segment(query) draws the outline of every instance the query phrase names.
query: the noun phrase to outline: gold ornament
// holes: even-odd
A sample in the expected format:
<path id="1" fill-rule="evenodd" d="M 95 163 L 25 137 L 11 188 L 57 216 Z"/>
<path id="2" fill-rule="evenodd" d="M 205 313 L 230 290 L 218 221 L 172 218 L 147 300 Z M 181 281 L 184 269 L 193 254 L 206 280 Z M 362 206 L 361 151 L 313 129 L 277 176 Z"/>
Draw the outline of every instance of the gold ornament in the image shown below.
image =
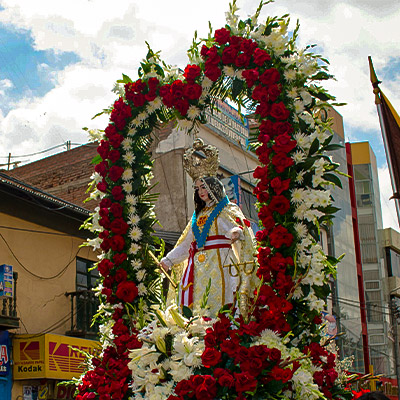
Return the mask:
<path id="1" fill-rule="evenodd" d="M 210 145 L 206 145 L 202 139 L 198 138 L 193 142 L 193 147 L 189 148 L 184 155 L 184 167 L 187 173 L 192 177 L 193 181 L 195 181 L 200 178 L 207 177 L 216 176 L 218 170 L 219 164 L 219 153 L 218 149 L 214 146 Z M 195 154 L 195 152 L 200 152 L 204 152 L 205 158 L 202 158 Z"/>

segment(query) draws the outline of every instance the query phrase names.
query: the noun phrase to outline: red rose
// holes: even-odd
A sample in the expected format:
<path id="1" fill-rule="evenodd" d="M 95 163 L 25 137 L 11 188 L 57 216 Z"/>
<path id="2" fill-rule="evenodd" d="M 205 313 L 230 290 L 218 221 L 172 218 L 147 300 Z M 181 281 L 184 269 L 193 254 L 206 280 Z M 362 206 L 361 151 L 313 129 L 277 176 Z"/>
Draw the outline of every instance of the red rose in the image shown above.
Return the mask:
<path id="1" fill-rule="evenodd" d="M 119 284 L 117 288 L 116 295 L 119 299 L 123 301 L 123 302 L 130 303 L 136 298 L 138 294 L 138 290 L 134 282 L 130 281 L 126 281 L 119 283 Z"/>
<path id="2" fill-rule="evenodd" d="M 145 96 L 146 101 L 148 101 L 149 102 L 154 100 L 157 96 L 157 95 L 156 91 L 149 91 Z"/>
<path id="3" fill-rule="evenodd" d="M 269 207 L 270 211 L 273 212 L 275 211 L 282 215 L 284 215 L 290 208 L 290 203 L 288 199 L 284 196 L 282 195 L 278 195 L 273 197 L 268 207 Z"/>
<path id="4" fill-rule="evenodd" d="M 273 156 L 271 161 L 272 163 L 275 167 L 277 172 L 280 173 L 284 172 L 286 168 L 287 168 L 293 165 L 294 163 L 293 159 L 289 157 L 287 157 L 285 153 L 281 152 L 279 152 Z"/>
<path id="5" fill-rule="evenodd" d="M 260 133 L 265 134 L 271 136 L 273 136 L 274 128 L 274 123 L 270 120 L 263 120 L 260 125 L 259 127 Z"/>
<path id="6" fill-rule="evenodd" d="M 258 179 L 262 179 L 261 180 L 268 177 L 268 167 L 263 167 L 257 166 L 253 174 L 254 178 Z"/>
<path id="7" fill-rule="evenodd" d="M 124 235 L 127 231 L 129 227 L 129 226 L 122 218 L 118 218 L 111 222 L 110 227 L 111 231 L 115 234 L 120 235 Z"/>
<path id="8" fill-rule="evenodd" d="M 185 84 L 184 89 L 184 95 L 187 99 L 191 100 L 195 100 L 199 98 L 200 97 L 202 93 L 202 89 L 201 85 L 195 83 L 191 83 L 189 84 Z"/>
<path id="9" fill-rule="evenodd" d="M 228 41 L 230 37 L 230 31 L 224 28 L 222 28 L 215 31 L 215 40 L 221 45 L 226 44 Z"/>
<path id="10" fill-rule="evenodd" d="M 207 63 L 209 65 L 214 65 L 214 66 L 218 64 L 220 60 L 220 57 L 218 53 L 218 48 L 215 46 L 213 46 L 208 50 L 207 55 L 207 60 L 205 64 L 207 67 Z"/>
<path id="11" fill-rule="evenodd" d="M 253 87 L 259 76 L 258 70 L 256 69 L 249 69 L 242 72 L 242 76 L 246 79 L 246 83 L 248 87 L 249 88 Z"/>
<path id="12" fill-rule="evenodd" d="M 149 92 L 155 92 L 159 84 L 159 80 L 157 78 L 153 77 L 151 78 L 149 78 L 148 82 Z"/>
<path id="13" fill-rule="evenodd" d="M 179 112 L 182 116 L 185 116 L 187 113 L 189 107 L 189 103 L 187 100 L 183 99 L 176 99 L 174 102 L 174 106 Z"/>
<path id="14" fill-rule="evenodd" d="M 110 147 L 110 143 L 108 141 L 102 140 L 101 140 L 100 144 L 97 149 L 98 154 L 101 156 L 103 160 L 106 160 L 108 157 Z M 112 127 L 114 126 L 112 125 L 111 125 Z M 107 131 L 107 128 L 106 129 Z"/>
<path id="15" fill-rule="evenodd" d="M 111 261 L 107 259 L 102 259 L 98 264 L 98 270 L 103 277 L 107 276 L 110 272 L 110 271 L 114 266 L 114 265 Z"/>
<path id="16" fill-rule="evenodd" d="M 109 229 L 110 224 L 110 220 L 108 216 L 106 215 L 105 215 L 101 217 L 99 221 L 99 225 L 103 226 L 105 229 Z"/>
<path id="17" fill-rule="evenodd" d="M 246 53 L 239 53 L 236 58 L 235 61 L 235 65 L 239 68 L 243 67 L 247 67 L 250 63 L 251 57 L 252 56 Z"/>
<path id="18" fill-rule="evenodd" d="M 259 85 L 255 87 L 252 93 L 252 98 L 255 100 L 262 102 L 268 102 L 269 100 L 269 95 L 267 87 L 266 87 L 262 85 Z"/>
<path id="19" fill-rule="evenodd" d="M 118 252 L 122 251 L 125 245 L 125 241 L 123 237 L 120 235 L 114 235 L 110 240 L 110 246 L 113 251 Z"/>
<path id="20" fill-rule="evenodd" d="M 171 88 L 171 92 L 174 96 L 176 98 L 182 98 L 184 94 L 184 83 L 180 80 L 176 80 L 172 83 Z"/>
<path id="21" fill-rule="evenodd" d="M 290 114 L 289 110 L 287 110 L 283 102 L 278 102 L 280 103 L 276 103 L 272 104 L 270 111 L 270 115 L 274 118 L 281 121 L 285 120 L 289 118 Z"/>
<path id="22" fill-rule="evenodd" d="M 273 134 L 275 135 L 279 135 L 288 134 L 292 133 L 293 129 L 292 125 L 288 122 L 286 121 L 282 122 L 277 122 L 273 123 Z"/>
<path id="23" fill-rule="evenodd" d="M 203 58 L 205 58 L 206 57 L 209 50 L 209 48 L 207 46 L 203 45 L 202 46 L 200 53 Z"/>
<path id="24" fill-rule="evenodd" d="M 111 240 L 107 238 L 104 238 L 101 243 L 100 246 L 101 249 L 105 252 L 106 252 L 110 249 L 111 245 Z"/>
<path id="25" fill-rule="evenodd" d="M 162 100 L 165 106 L 169 108 L 171 108 L 174 104 L 175 99 L 172 93 L 169 93 L 162 97 Z"/>
<path id="26" fill-rule="evenodd" d="M 230 357 L 234 357 L 235 353 L 236 354 L 238 347 L 238 343 L 233 340 L 223 340 L 220 345 L 221 351 L 225 353 Z"/>
<path id="27" fill-rule="evenodd" d="M 119 283 L 123 281 L 126 281 L 127 277 L 127 272 L 123 268 L 119 268 L 116 273 L 115 276 L 115 281 Z"/>
<path id="28" fill-rule="evenodd" d="M 195 391 L 196 393 L 196 399 L 201 400 L 214 400 L 217 393 L 216 380 L 210 375 L 204 375 L 203 378 L 204 378 L 202 383 L 196 387 Z"/>
<path id="29" fill-rule="evenodd" d="M 274 178 L 273 178 L 270 183 L 271 186 L 274 190 L 277 195 L 279 195 L 284 191 L 288 190 L 289 188 L 290 183 L 290 179 L 287 179 L 282 181 L 280 177 L 279 176 Z"/>
<path id="30" fill-rule="evenodd" d="M 97 184 L 96 187 L 99 191 L 106 193 L 107 191 L 108 184 L 107 183 L 105 180 L 103 180 Z"/>
<path id="31" fill-rule="evenodd" d="M 125 253 L 119 253 L 121 254 L 116 254 L 113 256 L 113 260 L 115 265 L 118 266 L 124 262 L 127 258 L 127 254 Z"/>
<path id="32" fill-rule="evenodd" d="M 251 375 L 255 377 L 259 375 L 261 372 L 263 368 L 263 364 L 261 359 L 257 358 L 253 358 L 249 357 L 240 364 L 241 369 L 243 372 L 246 371 Z"/>
<path id="33" fill-rule="evenodd" d="M 95 166 L 95 172 L 96 172 L 101 176 L 104 178 L 107 174 L 108 170 L 108 163 L 107 161 L 103 161 L 101 162 Z"/>
<path id="34" fill-rule="evenodd" d="M 293 372 L 289 369 L 283 369 L 276 366 L 274 366 L 270 373 L 273 380 L 281 381 L 284 383 L 288 382 L 292 377 L 293 376 Z"/>
<path id="35" fill-rule="evenodd" d="M 114 165 L 109 169 L 108 176 L 113 182 L 116 182 L 122 175 L 124 171 L 124 168 L 116 165 Z"/>
<path id="36" fill-rule="evenodd" d="M 270 104 L 266 102 L 262 102 L 256 107 L 256 111 L 255 112 L 261 116 L 259 117 L 266 118 L 269 114 L 271 109 L 271 105 Z"/>
<path id="37" fill-rule="evenodd" d="M 269 230 L 259 230 L 258 232 L 257 230 L 255 237 L 258 242 L 262 242 L 268 239 Z"/>
<path id="38" fill-rule="evenodd" d="M 238 393 L 249 392 L 254 392 L 257 386 L 257 380 L 247 372 L 243 372 L 241 373 L 234 373 L 235 381 L 235 388 Z"/>
<path id="39" fill-rule="evenodd" d="M 232 64 L 235 60 L 238 52 L 238 48 L 231 46 L 227 46 L 223 51 L 222 56 L 222 60 L 223 64 Z"/>
<path id="40" fill-rule="evenodd" d="M 271 102 L 275 102 L 279 96 L 281 92 L 281 90 L 278 85 L 274 84 L 273 85 L 269 85 L 268 88 L 269 99 Z"/>
<path id="41" fill-rule="evenodd" d="M 240 48 L 239 46 L 240 51 L 244 52 L 250 55 L 252 55 L 254 51 L 255 48 L 257 48 L 257 43 L 251 39 L 246 39 L 244 37 L 240 44 Z"/>
<path id="42" fill-rule="evenodd" d="M 140 93 L 136 94 L 137 93 L 133 93 L 128 99 L 129 100 L 131 100 L 135 107 L 143 107 L 146 102 L 146 98 L 144 94 Z"/>
<path id="43" fill-rule="evenodd" d="M 118 150 L 114 149 L 109 152 L 108 159 L 113 163 L 114 163 L 120 159 L 120 152 Z"/>
<path id="44" fill-rule="evenodd" d="M 112 202 L 110 198 L 103 198 L 100 202 L 100 208 L 109 208 L 111 206 Z"/>
<path id="45" fill-rule="evenodd" d="M 273 150 L 278 153 L 279 152 L 288 153 L 295 148 L 297 143 L 296 141 L 291 139 L 291 137 L 287 134 L 282 134 L 284 135 L 279 135 L 275 137 L 275 143 L 272 147 Z"/>
<path id="46" fill-rule="evenodd" d="M 123 199 L 124 197 L 123 191 L 121 186 L 114 186 L 111 192 L 112 195 L 116 201 L 119 201 Z"/>
<path id="47" fill-rule="evenodd" d="M 201 68 L 199 66 L 195 65 L 187 65 L 185 68 L 183 76 L 184 76 L 187 82 L 192 83 L 193 83 L 195 79 L 199 76 L 201 72 Z"/>
<path id="48" fill-rule="evenodd" d="M 234 377 L 227 371 L 226 372 L 218 377 L 218 382 L 220 386 L 231 388 L 234 387 L 235 381 Z M 215 377 L 215 373 L 214 371 L 214 375 Z"/>
<path id="49" fill-rule="evenodd" d="M 273 348 L 271 348 L 269 354 L 269 359 L 272 361 L 277 362 L 281 360 L 281 351 L 279 349 Z"/>
<path id="50" fill-rule="evenodd" d="M 278 82 L 280 78 L 280 74 L 278 70 L 275 68 L 271 68 L 266 70 L 265 71 L 260 77 L 260 81 L 265 85 L 270 85 Z"/>
<path id="51" fill-rule="evenodd" d="M 110 210 L 114 217 L 116 218 L 120 218 L 122 215 L 123 211 L 123 207 L 118 203 L 112 203 L 110 206 Z"/>
<path id="52" fill-rule="evenodd" d="M 265 62 L 270 60 L 271 58 L 269 54 L 264 50 L 259 48 L 256 48 L 254 51 L 253 57 L 254 59 L 254 63 L 259 66 L 262 66 Z"/>
<path id="53" fill-rule="evenodd" d="M 175 393 L 181 396 L 189 395 L 194 389 L 194 388 L 190 380 L 183 380 L 178 382 L 175 388 Z"/>
<path id="54" fill-rule="evenodd" d="M 243 40 L 243 38 L 239 36 L 231 36 L 229 39 L 229 43 L 233 46 L 235 46 L 239 48 L 241 43 Z"/>
<path id="55" fill-rule="evenodd" d="M 111 124 L 110 124 L 106 127 L 105 132 L 105 136 L 108 138 L 113 135 L 118 133 L 117 129 L 116 129 L 115 125 Z"/>
<path id="56" fill-rule="evenodd" d="M 115 134 L 111 136 L 110 135 L 109 140 L 110 144 L 115 148 L 118 148 L 124 139 L 122 135 L 118 134 Z"/>
<path id="57" fill-rule="evenodd" d="M 201 357 L 203 365 L 208 368 L 212 367 L 216 365 L 220 362 L 221 358 L 221 353 L 217 350 L 213 348 L 206 348 Z"/>
<path id="58" fill-rule="evenodd" d="M 288 247 L 292 244 L 293 240 L 293 235 L 287 231 L 287 229 L 281 225 L 277 225 L 273 230 L 270 235 L 270 242 L 272 246 L 276 248 L 280 248 L 282 245 L 286 245 Z"/>
<path id="59" fill-rule="evenodd" d="M 162 86 L 161 86 L 159 90 L 159 93 L 161 97 L 163 97 L 171 93 L 171 85 L 167 84 Z"/>
<path id="60" fill-rule="evenodd" d="M 205 76 L 207 76 L 210 80 L 214 82 L 218 80 L 218 79 L 221 75 L 221 70 L 217 67 L 219 66 L 211 65 L 206 65 L 205 70 Z"/>

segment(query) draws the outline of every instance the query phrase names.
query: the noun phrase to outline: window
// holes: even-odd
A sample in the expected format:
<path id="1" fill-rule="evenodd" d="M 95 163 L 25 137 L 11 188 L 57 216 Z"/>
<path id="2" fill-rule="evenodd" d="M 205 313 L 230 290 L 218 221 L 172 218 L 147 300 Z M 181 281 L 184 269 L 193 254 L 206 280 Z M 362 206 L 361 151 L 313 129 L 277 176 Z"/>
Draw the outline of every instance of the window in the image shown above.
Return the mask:
<path id="1" fill-rule="evenodd" d="M 98 305 L 98 300 L 91 289 L 97 286 L 97 282 L 99 275 L 97 268 L 94 268 L 94 262 L 87 259 L 77 258 L 76 263 L 77 268 L 76 277 L 76 330 L 81 331 L 87 336 L 95 335 L 98 330 L 98 326 L 91 326 L 92 320 L 97 311 Z"/>

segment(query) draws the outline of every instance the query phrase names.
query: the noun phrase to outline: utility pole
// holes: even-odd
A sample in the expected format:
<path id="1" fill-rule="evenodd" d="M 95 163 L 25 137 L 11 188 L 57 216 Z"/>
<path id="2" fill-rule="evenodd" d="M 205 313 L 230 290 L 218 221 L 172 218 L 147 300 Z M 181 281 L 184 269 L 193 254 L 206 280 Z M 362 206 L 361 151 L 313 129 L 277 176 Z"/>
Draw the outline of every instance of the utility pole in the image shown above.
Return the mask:
<path id="1" fill-rule="evenodd" d="M 11 158 L 11 153 L 9 153 L 8 157 L 7 170 L 10 170 Z"/>

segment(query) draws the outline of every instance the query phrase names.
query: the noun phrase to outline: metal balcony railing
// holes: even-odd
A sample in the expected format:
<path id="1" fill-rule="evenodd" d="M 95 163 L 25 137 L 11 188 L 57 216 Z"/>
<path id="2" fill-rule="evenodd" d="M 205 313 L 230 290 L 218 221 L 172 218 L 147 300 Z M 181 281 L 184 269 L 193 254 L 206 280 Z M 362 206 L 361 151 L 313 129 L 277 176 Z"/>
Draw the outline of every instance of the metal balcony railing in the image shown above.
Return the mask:
<path id="1" fill-rule="evenodd" d="M 18 273 L 13 271 L 14 288 L 13 286 L 13 298 L 4 298 L 0 299 L 0 330 L 16 329 L 19 328 L 19 318 L 17 317 L 16 304 L 17 296 L 16 298 L 17 289 L 17 285 Z"/>
<path id="2" fill-rule="evenodd" d="M 92 290 L 79 290 L 77 291 L 64 293 L 66 296 L 71 298 L 71 307 L 70 330 L 66 332 L 66 335 L 71 336 L 95 339 L 98 337 L 98 325 L 96 324 L 92 325 L 93 316 L 97 313 L 99 302 Z"/>

